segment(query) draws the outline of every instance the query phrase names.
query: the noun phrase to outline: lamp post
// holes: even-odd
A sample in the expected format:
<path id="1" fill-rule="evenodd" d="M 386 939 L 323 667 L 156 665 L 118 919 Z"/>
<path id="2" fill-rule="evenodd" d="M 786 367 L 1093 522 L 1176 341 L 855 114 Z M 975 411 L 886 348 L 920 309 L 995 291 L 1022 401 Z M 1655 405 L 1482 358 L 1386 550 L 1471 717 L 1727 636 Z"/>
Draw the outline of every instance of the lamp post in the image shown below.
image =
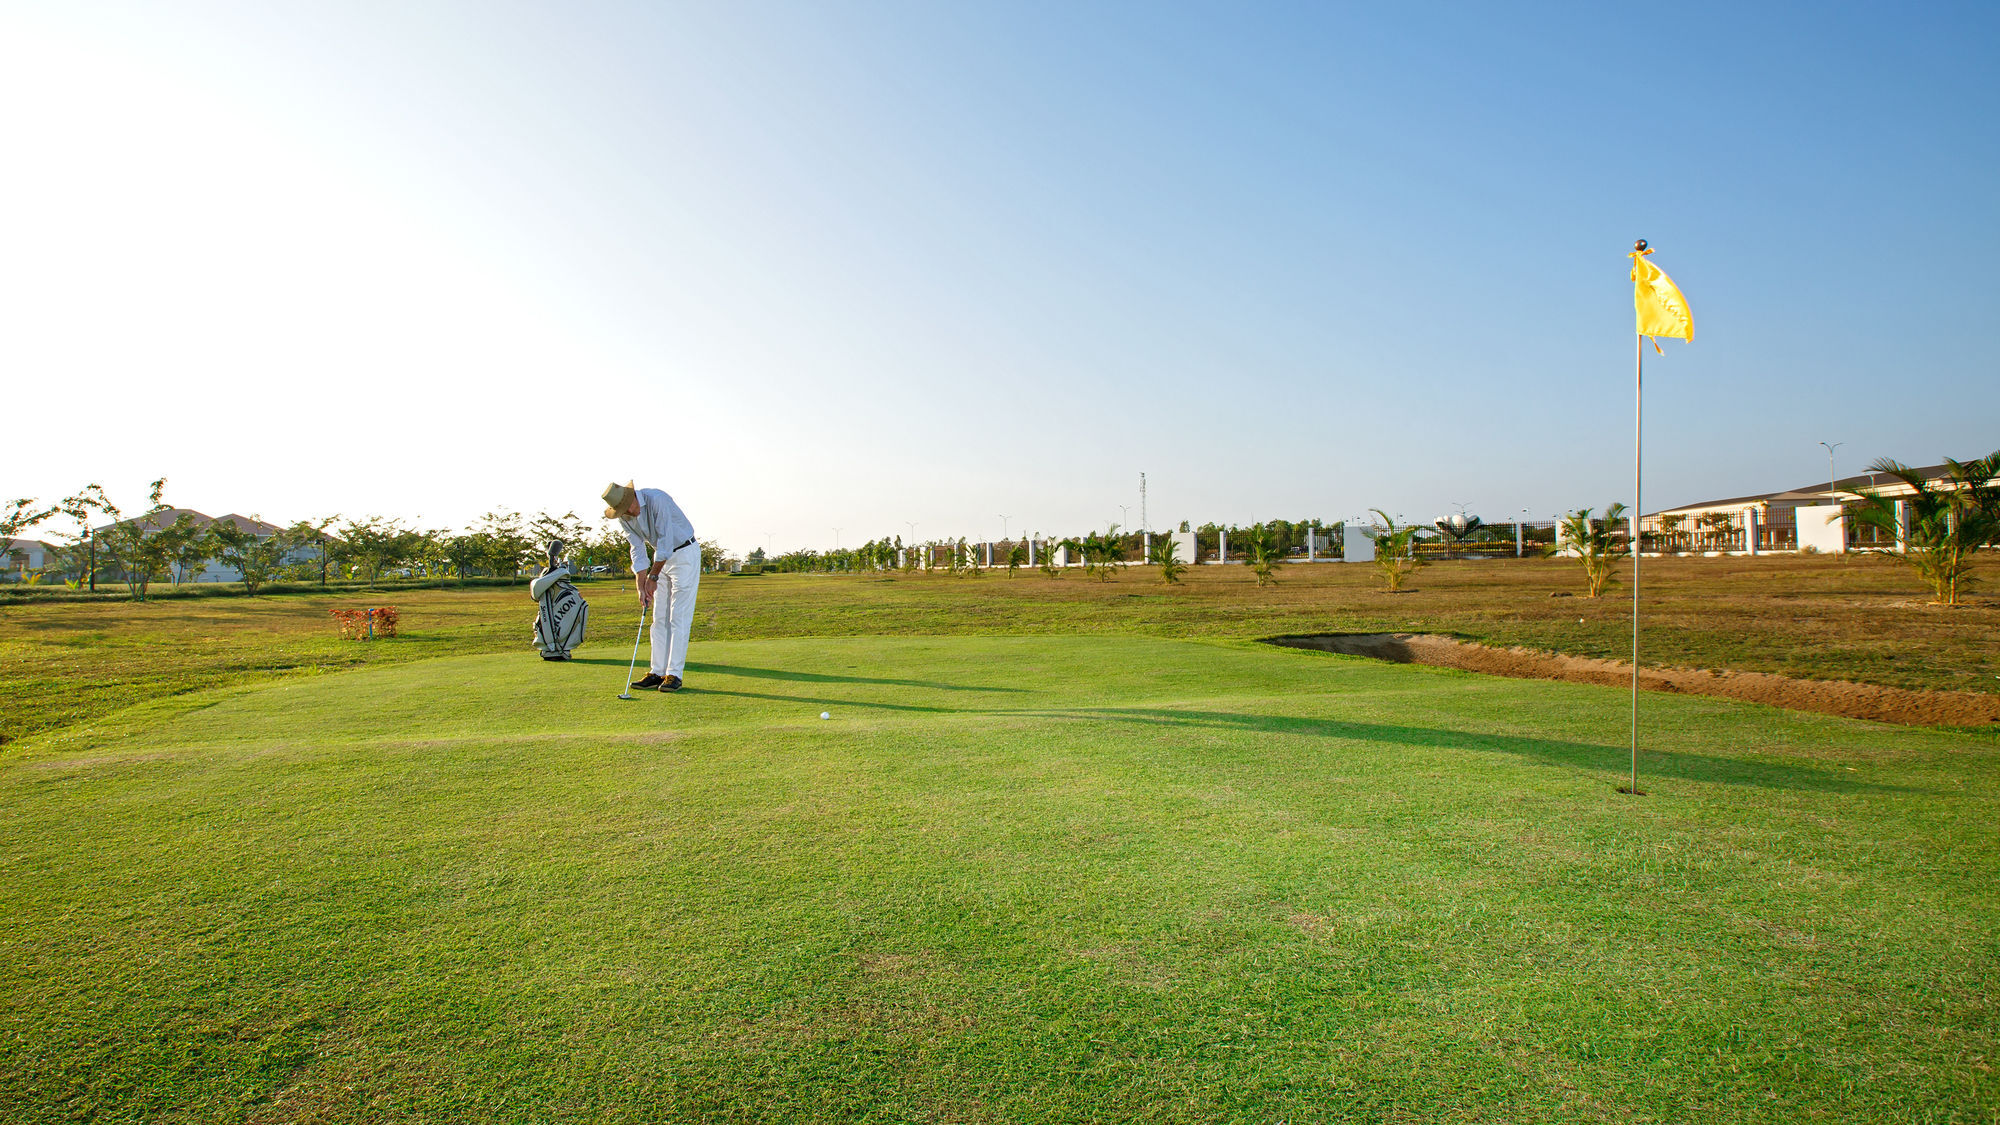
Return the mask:
<path id="1" fill-rule="evenodd" d="M 1834 450 L 1846 443 L 1842 442 L 1829 443 L 1822 441 L 1818 443 L 1827 449 L 1829 461 L 1829 492 L 1828 503 L 1836 502 L 1835 497 L 1837 480 L 1834 468 Z"/>
<path id="2" fill-rule="evenodd" d="M 1009 523 L 1010 517 L 1006 514 L 1000 514 L 999 518 L 1003 519 L 1003 533 L 1002 542 L 1007 542 L 1009 539 Z"/>
<path id="3" fill-rule="evenodd" d="M 841 528 L 837 527 L 832 527 L 835 537 L 835 551 L 839 550 L 840 546 L 840 540 Z"/>

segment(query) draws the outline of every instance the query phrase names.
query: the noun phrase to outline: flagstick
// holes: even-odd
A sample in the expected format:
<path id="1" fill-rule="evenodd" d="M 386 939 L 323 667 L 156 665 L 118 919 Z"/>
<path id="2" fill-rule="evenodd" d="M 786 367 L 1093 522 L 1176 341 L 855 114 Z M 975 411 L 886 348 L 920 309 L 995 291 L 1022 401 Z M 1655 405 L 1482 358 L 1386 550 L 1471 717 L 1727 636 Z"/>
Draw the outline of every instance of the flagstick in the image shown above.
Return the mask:
<path id="1" fill-rule="evenodd" d="M 1640 520 L 1642 511 L 1643 357 L 1645 336 L 1636 336 L 1635 365 L 1635 483 L 1634 506 L 1629 520 L 1633 565 L 1631 744 L 1631 773 L 1629 794 L 1642 795 L 1637 785 L 1639 684 L 1640 652 L 1640 569 L 1641 561 Z"/>

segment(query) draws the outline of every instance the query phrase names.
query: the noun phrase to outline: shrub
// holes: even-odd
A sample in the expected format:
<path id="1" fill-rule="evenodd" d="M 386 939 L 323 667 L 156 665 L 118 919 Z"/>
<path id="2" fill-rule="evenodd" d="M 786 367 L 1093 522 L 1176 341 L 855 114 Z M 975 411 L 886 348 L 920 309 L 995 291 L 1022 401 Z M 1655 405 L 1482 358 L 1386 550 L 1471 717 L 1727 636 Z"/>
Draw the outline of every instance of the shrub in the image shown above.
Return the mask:
<path id="1" fill-rule="evenodd" d="M 1259 586 L 1273 585 L 1276 581 L 1276 568 L 1285 558 L 1285 547 L 1276 527 L 1271 524 L 1262 524 L 1251 528 L 1246 541 L 1244 563 L 1253 569 Z"/>
<path id="2" fill-rule="evenodd" d="M 1178 545 L 1170 535 L 1164 535 L 1152 542 L 1150 561 L 1160 568 L 1161 581 L 1168 584 L 1179 584 L 1181 575 L 1187 570 L 1187 564 L 1178 559 Z"/>
<path id="3" fill-rule="evenodd" d="M 1616 582 L 1615 573 L 1619 560 L 1630 553 L 1630 545 L 1616 530 L 1627 509 L 1621 502 L 1610 506 L 1602 520 L 1592 518 L 1592 509 L 1584 508 L 1571 513 L 1561 521 L 1562 545 L 1555 553 L 1577 557 L 1584 567 L 1587 583 L 1587 597 L 1596 598 Z"/>
<path id="4" fill-rule="evenodd" d="M 2000 542 L 2000 488 L 1994 481 L 2000 474 L 2000 449 L 1986 456 L 1966 462 L 1945 459 L 1946 482 L 1941 484 L 1892 459 L 1882 458 L 1870 466 L 1870 471 L 1895 477 L 1913 491 L 1902 498 L 1909 514 L 1909 526 L 1900 558 L 1934 589 L 1934 604 L 1956 605 L 1973 584 L 1968 572 L 1977 548 Z M 1898 535 L 1896 499 L 1872 490 L 1861 490 L 1859 502 L 1849 507 L 1858 520 Z"/>
<path id="5" fill-rule="evenodd" d="M 1380 509 L 1374 509 L 1374 513 L 1381 522 L 1381 528 L 1369 533 L 1376 550 L 1374 564 L 1386 583 L 1386 589 L 1390 592 L 1398 591 L 1409 574 L 1428 563 L 1414 554 L 1415 526 L 1397 527 L 1393 519 Z"/>

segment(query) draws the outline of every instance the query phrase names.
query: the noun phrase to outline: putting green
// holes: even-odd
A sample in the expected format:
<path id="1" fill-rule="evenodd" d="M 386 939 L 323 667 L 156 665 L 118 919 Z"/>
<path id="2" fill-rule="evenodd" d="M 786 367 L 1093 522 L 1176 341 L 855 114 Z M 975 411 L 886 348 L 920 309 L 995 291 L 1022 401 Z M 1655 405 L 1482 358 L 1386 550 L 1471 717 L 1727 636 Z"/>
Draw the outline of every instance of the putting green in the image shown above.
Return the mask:
<path id="1" fill-rule="evenodd" d="M 1917 732 L 1702 699 L 1647 699 L 1647 798 L 1621 798 L 1627 697 L 1609 689 L 1478 677 L 1256 645 L 1124 638 L 907 638 L 699 644 L 684 693 L 616 700 L 629 650 L 603 645 L 562 666 L 524 655 L 455 658 L 194 695 L 20 743 L 0 763 L 0 1119 L 35 1120 L 876 1120 L 1781 1119 L 1991 1115 L 1996 1047 L 1996 740 L 1988 733 Z"/>

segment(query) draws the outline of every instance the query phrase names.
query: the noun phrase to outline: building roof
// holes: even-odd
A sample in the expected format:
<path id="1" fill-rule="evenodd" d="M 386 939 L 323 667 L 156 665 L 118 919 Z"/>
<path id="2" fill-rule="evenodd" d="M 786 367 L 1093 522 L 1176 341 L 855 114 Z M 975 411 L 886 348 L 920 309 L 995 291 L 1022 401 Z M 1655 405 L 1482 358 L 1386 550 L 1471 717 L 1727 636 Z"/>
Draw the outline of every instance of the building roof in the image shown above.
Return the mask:
<path id="1" fill-rule="evenodd" d="M 1786 490 L 1705 501 L 1668 508 L 1645 514 L 1647 518 L 1680 512 L 1748 506 L 1761 503 L 1824 503 L 1834 493 L 1853 493 L 1861 489 L 1903 487 L 1896 478 L 1883 473 L 1863 473 L 1829 482 L 1809 484 Z M 1915 471 L 1931 481 L 1946 477 L 1947 465 L 1917 467 Z M 1834 486 L 1830 492 L 1828 483 Z"/>
<path id="2" fill-rule="evenodd" d="M 231 522 L 240 529 L 260 537 L 276 534 L 283 530 L 279 526 L 257 518 L 234 513 L 217 518 L 218 522 Z"/>
<path id="3" fill-rule="evenodd" d="M 38 547 L 44 550 L 56 550 L 55 546 L 45 541 L 19 538 L 0 539 L 0 554 L 19 550 L 24 551 Z"/>
<path id="4" fill-rule="evenodd" d="M 160 511 L 119 521 L 114 524 L 90 529 L 93 536 L 109 531 L 114 527 L 135 524 L 144 532 L 154 532 L 173 525 L 183 516 L 188 517 L 196 528 L 205 528 L 215 522 L 224 521 L 260 537 L 275 534 L 281 530 L 278 526 L 255 518 L 233 513 L 220 517 L 210 517 L 196 510 L 181 508 L 168 508 Z"/>

